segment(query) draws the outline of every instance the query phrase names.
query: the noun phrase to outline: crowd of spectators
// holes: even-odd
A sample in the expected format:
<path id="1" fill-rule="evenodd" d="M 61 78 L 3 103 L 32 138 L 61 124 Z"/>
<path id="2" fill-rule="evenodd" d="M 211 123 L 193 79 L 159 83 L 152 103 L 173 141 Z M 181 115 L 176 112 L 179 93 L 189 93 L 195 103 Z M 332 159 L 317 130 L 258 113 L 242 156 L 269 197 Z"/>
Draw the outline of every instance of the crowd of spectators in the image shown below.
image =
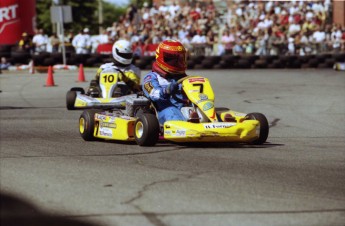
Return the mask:
<path id="1" fill-rule="evenodd" d="M 227 2 L 227 11 L 223 16 L 215 6 L 214 2 L 212 0 L 205 2 L 195 2 L 179 5 L 175 2 L 167 6 L 163 1 L 161 6 L 154 5 L 151 7 L 145 6 L 139 10 L 139 20 L 131 19 L 128 14 L 115 24 L 114 28 L 118 37 L 130 39 L 134 44 L 138 43 L 145 46 L 158 43 L 163 40 L 169 38 L 178 39 L 184 43 L 193 54 L 216 55 L 229 54 L 240 55 L 244 54 L 253 55 L 298 55 L 315 54 L 325 52 L 336 52 L 345 51 L 345 28 L 332 23 L 332 6 L 330 0 L 314 1 L 272 1 L 236 0 Z"/>
<path id="2" fill-rule="evenodd" d="M 226 11 L 222 12 L 223 8 L 216 7 L 213 0 L 207 1 L 190 1 L 182 4 L 172 1 L 168 6 L 163 0 L 159 6 L 154 4 L 150 7 L 146 2 L 141 9 L 130 4 L 125 14 L 99 35 L 90 35 L 88 27 L 84 29 L 77 35 L 70 34 L 65 39 L 67 45 L 73 46 L 76 53 L 90 53 L 101 52 L 100 47 L 104 45 L 111 46 L 113 42 L 119 39 L 128 39 L 133 45 L 134 51 L 137 56 L 152 55 L 158 43 L 167 39 L 177 39 L 183 43 L 192 55 L 221 55 L 225 54 L 242 55 L 304 55 L 330 52 L 335 53 L 345 51 L 345 28 L 332 23 L 332 6 L 331 0 L 313 1 L 271 1 L 239 0 L 227 1 Z M 45 35 L 43 30 L 39 28 L 32 40 L 27 40 L 27 35 L 23 33 L 23 40 L 19 43 L 19 47 L 34 52 L 48 51 L 53 52 L 61 51 L 58 38 L 55 33 L 49 37 Z"/>

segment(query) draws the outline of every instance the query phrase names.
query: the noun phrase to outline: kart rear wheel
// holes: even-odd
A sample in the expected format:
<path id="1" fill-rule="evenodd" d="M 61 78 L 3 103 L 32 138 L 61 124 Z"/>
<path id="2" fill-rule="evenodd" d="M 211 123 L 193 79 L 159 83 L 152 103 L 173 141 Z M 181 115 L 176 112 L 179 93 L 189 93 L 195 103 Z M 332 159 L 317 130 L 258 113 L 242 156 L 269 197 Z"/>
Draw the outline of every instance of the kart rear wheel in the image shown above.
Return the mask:
<path id="1" fill-rule="evenodd" d="M 74 103 L 75 105 L 76 95 L 77 97 L 76 91 L 68 91 L 66 95 L 66 106 L 68 110 L 75 110 Z"/>
<path id="2" fill-rule="evenodd" d="M 101 112 L 99 110 L 91 109 L 87 109 L 89 110 L 85 110 L 81 115 L 79 119 L 79 130 L 80 134 L 85 141 L 92 141 L 97 139 L 94 136 L 94 125 L 95 127 L 94 121 L 94 117 L 97 112 Z"/>
<path id="3" fill-rule="evenodd" d="M 259 134 L 259 138 L 251 142 L 251 144 L 260 145 L 266 142 L 269 132 L 269 125 L 267 119 L 264 114 L 258 113 L 250 113 L 246 115 L 249 119 L 253 119 L 259 121 L 259 123 L 260 123 L 258 128 L 257 131 Z"/>
<path id="4" fill-rule="evenodd" d="M 138 116 L 138 118 L 135 123 L 134 132 L 135 139 L 138 145 L 143 146 L 153 146 L 157 143 L 159 136 L 160 128 L 159 123 L 155 115 L 147 113 L 143 113 Z"/>

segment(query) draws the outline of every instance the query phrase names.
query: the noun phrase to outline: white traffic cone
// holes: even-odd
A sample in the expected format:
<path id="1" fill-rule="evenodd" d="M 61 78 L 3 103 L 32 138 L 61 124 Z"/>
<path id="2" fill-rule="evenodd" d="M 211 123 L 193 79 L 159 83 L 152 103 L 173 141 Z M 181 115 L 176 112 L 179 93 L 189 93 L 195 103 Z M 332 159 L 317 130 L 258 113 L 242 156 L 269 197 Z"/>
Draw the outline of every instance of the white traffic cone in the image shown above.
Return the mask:
<path id="1" fill-rule="evenodd" d="M 34 62 L 32 59 L 29 64 L 29 72 L 30 74 L 34 74 L 35 73 Z"/>

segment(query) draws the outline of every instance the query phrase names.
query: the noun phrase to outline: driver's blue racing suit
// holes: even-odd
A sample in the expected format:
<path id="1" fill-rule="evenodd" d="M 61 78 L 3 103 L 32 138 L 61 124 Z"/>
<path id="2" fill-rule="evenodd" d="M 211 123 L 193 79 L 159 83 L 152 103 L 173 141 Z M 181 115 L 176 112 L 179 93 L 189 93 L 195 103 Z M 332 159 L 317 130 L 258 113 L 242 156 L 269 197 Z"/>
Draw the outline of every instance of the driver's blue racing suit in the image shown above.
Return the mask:
<path id="1" fill-rule="evenodd" d="M 184 117 L 180 110 L 183 106 L 183 103 L 180 102 L 173 98 L 169 92 L 169 86 L 173 80 L 176 82 L 176 79 L 166 79 L 156 72 L 152 71 L 145 76 L 143 80 L 142 89 L 144 92 L 145 96 L 149 98 L 153 102 L 158 114 L 158 119 L 160 124 L 163 125 L 165 121 L 176 120 L 185 121 Z M 176 92 L 176 96 L 180 99 L 182 99 L 181 89 L 180 84 Z"/>

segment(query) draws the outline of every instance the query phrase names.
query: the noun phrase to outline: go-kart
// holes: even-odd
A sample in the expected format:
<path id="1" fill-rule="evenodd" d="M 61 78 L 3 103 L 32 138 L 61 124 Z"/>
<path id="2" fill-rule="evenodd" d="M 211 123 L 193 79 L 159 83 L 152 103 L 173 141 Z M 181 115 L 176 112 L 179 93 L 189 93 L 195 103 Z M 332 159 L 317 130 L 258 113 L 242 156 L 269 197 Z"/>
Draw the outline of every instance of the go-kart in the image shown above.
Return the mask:
<path id="1" fill-rule="evenodd" d="M 185 117 L 185 121 L 166 121 L 164 125 L 160 125 L 157 118 L 154 105 L 145 97 L 138 94 L 125 96 L 126 101 L 126 105 L 124 109 L 120 109 L 116 107 L 104 110 L 96 109 L 85 110 L 81 115 L 79 121 L 80 134 L 84 140 L 88 141 L 100 139 L 126 141 L 135 141 L 138 145 L 145 146 L 153 146 L 158 142 L 159 138 L 174 142 L 233 142 L 253 144 L 263 144 L 267 139 L 269 131 L 269 126 L 266 117 L 260 113 L 253 113 L 247 114 L 234 111 L 227 108 L 216 108 L 214 105 L 215 96 L 210 83 L 208 79 L 200 76 L 189 76 L 179 80 L 182 92 L 185 98 L 179 100 L 185 104 L 181 111 Z M 173 98 L 179 99 L 175 92 Z"/>
<path id="2" fill-rule="evenodd" d="M 113 72 L 109 72 L 101 73 L 99 77 L 99 81 L 95 80 L 91 80 L 90 87 L 85 94 L 85 89 L 78 87 L 74 87 L 69 90 L 66 95 L 66 106 L 68 110 L 74 110 L 92 108 L 101 108 L 105 106 L 120 107 L 124 107 L 125 102 L 124 98 L 114 98 L 129 94 L 131 93 L 127 85 L 118 78 L 121 76 L 121 71 L 115 71 Z"/>

